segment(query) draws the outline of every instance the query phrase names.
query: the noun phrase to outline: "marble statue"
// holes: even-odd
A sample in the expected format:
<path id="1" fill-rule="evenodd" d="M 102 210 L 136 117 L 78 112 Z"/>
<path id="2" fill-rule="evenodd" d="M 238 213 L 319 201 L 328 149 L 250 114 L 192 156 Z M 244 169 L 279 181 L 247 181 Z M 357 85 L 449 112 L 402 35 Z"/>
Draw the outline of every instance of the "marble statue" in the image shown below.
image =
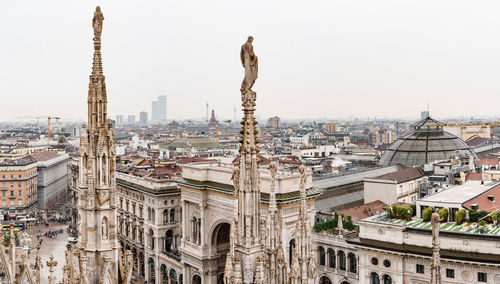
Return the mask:
<path id="1" fill-rule="evenodd" d="M 245 69 L 245 76 L 241 86 L 240 92 L 244 93 L 250 91 L 254 84 L 257 78 L 258 74 L 258 57 L 254 54 L 252 42 L 253 42 L 253 36 L 249 36 L 245 44 L 242 45 L 240 53 L 240 56 L 242 64 Z"/>
<path id="2" fill-rule="evenodd" d="M 95 39 L 100 39 L 102 31 L 104 17 L 99 6 L 97 6 L 95 11 L 94 13 L 94 17 L 92 21 L 92 26 L 94 30 L 94 35 Z"/>

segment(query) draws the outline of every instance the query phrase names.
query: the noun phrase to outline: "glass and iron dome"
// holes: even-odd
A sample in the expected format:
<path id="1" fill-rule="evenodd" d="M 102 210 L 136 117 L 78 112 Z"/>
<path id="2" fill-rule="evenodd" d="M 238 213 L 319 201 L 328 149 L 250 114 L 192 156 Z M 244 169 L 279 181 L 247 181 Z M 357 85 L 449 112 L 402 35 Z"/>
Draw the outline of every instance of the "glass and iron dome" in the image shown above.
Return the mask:
<path id="1" fill-rule="evenodd" d="M 400 164 L 407 167 L 415 166 L 439 160 L 443 160 L 457 155 L 468 156 L 472 156 L 476 157 L 476 155 L 466 143 L 458 137 L 444 131 L 442 126 L 446 125 L 429 117 L 428 117 L 413 124 L 414 132 L 395 141 L 383 154 L 379 162 L 382 165 L 393 165 Z"/>

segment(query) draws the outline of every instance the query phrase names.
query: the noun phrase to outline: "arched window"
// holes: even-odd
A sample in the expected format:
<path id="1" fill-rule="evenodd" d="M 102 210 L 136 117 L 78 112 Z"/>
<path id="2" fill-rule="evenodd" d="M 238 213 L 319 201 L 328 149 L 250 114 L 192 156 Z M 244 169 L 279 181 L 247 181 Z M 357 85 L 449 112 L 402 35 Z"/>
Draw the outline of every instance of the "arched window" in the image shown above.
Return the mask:
<path id="1" fill-rule="evenodd" d="M 177 280 L 178 282 L 178 277 L 177 273 L 175 269 L 170 269 L 170 273 L 169 274 L 170 280 L 172 284 L 176 284 L 178 283 Z"/>
<path id="2" fill-rule="evenodd" d="M 148 207 L 147 211 L 148 217 L 148 221 L 151 221 L 152 216 L 151 213 L 151 208 Z"/>
<path id="3" fill-rule="evenodd" d="M 327 250 L 328 260 L 328 266 L 331 268 L 335 268 L 336 264 L 335 255 L 335 251 L 331 248 Z"/>
<path id="4" fill-rule="evenodd" d="M 339 269 L 345 271 L 346 269 L 346 256 L 344 252 L 345 251 L 339 251 Z"/>
<path id="5" fill-rule="evenodd" d="M 325 266 L 325 252 L 324 248 L 320 246 L 319 248 L 318 246 L 318 254 L 319 260 L 318 258 L 319 265 L 324 266 Z"/>
<path id="6" fill-rule="evenodd" d="M 374 272 L 373 271 L 370 275 L 370 284 L 380 284 L 380 280 L 378 274 Z"/>
<path id="7" fill-rule="evenodd" d="M 169 213 L 168 209 L 164 209 L 163 212 L 163 222 L 164 224 L 168 223 Z"/>
<path id="8" fill-rule="evenodd" d="M 153 224 L 155 221 L 155 211 L 153 208 L 151 211 L 152 219 Z"/>
<path id="9" fill-rule="evenodd" d="M 319 284 L 332 284 L 331 280 L 326 276 L 322 276 L 319 281 Z"/>
<path id="10" fill-rule="evenodd" d="M 152 248 L 150 249 L 154 249 L 155 242 L 154 233 L 152 229 L 149 229 L 148 236 L 149 234 L 148 238 L 149 236 L 149 246 Z"/>
<path id="11" fill-rule="evenodd" d="M 195 284 L 201 284 L 201 277 L 198 275 L 194 275 L 192 279 L 192 283 Z"/>
<path id="12" fill-rule="evenodd" d="M 171 223 L 175 222 L 175 210 L 173 207 L 170 211 L 170 222 L 173 222 Z"/>
<path id="13" fill-rule="evenodd" d="M 357 273 L 357 262 L 356 255 L 354 253 L 350 253 L 348 254 L 349 264 L 349 271 L 353 273 Z"/>
<path id="14" fill-rule="evenodd" d="M 295 240 L 293 239 L 291 239 L 289 243 L 289 264 L 293 263 L 292 262 L 293 255 L 293 251 L 296 245 L 295 244 Z"/>
<path id="15" fill-rule="evenodd" d="M 384 276 L 383 274 L 383 284 L 392 284 L 392 279 L 389 275 L 385 274 Z"/>

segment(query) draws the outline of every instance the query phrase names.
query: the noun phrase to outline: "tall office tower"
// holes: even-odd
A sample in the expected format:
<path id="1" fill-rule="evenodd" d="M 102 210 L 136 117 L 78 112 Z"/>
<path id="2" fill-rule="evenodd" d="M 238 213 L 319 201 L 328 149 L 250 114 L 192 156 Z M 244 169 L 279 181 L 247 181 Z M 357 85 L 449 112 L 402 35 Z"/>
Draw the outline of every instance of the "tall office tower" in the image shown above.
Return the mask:
<path id="1" fill-rule="evenodd" d="M 124 118 L 123 115 L 117 115 L 116 118 L 116 127 L 122 127 L 123 125 L 123 121 L 124 123 L 123 118 Z"/>
<path id="2" fill-rule="evenodd" d="M 127 124 L 130 126 L 135 125 L 135 115 L 128 115 Z"/>
<path id="3" fill-rule="evenodd" d="M 160 124 L 164 124 L 166 122 L 167 116 L 167 97 L 165 96 L 158 96 L 157 105 L 158 121 Z"/>
<path id="4" fill-rule="evenodd" d="M 153 101 L 152 104 L 152 123 L 158 123 L 158 103 L 157 101 Z"/>
<path id="5" fill-rule="evenodd" d="M 142 112 L 140 112 L 140 126 L 145 127 L 148 125 L 148 113 L 144 111 Z"/>

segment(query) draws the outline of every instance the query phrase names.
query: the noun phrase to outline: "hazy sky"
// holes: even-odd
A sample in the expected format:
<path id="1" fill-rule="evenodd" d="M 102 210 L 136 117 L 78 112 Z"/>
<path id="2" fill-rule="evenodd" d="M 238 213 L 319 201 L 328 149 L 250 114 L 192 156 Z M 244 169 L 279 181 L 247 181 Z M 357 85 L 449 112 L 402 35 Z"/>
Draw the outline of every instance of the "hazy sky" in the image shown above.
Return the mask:
<path id="1" fill-rule="evenodd" d="M 400 0 L 254 1 L 217 0 L 110 1 L 2 1 L 0 12 L 0 105 L 0 120 L 10 120 L 19 115 L 58 115 L 64 118 L 86 118 L 86 101 L 93 49 L 91 20 L 96 5 L 100 5 L 105 16 L 102 39 L 103 66 L 107 84 L 109 113 L 113 119 L 118 114 L 136 114 L 145 109 L 151 118 L 151 101 L 158 95 L 168 95 L 167 119 L 197 118 L 205 115 L 205 103 L 209 103 L 220 119 L 232 119 L 235 105 L 240 118 L 240 86 L 244 71 L 239 60 L 240 47 L 250 33 L 255 36 L 254 49 L 259 58 L 259 77 L 254 87 L 258 95 L 257 114 L 262 118 L 277 115 L 287 119 L 294 118 L 385 117 L 417 117 L 430 101 L 431 114 L 440 117 L 457 116 L 500 115 L 500 1 L 419 0 L 411 1 Z"/>

